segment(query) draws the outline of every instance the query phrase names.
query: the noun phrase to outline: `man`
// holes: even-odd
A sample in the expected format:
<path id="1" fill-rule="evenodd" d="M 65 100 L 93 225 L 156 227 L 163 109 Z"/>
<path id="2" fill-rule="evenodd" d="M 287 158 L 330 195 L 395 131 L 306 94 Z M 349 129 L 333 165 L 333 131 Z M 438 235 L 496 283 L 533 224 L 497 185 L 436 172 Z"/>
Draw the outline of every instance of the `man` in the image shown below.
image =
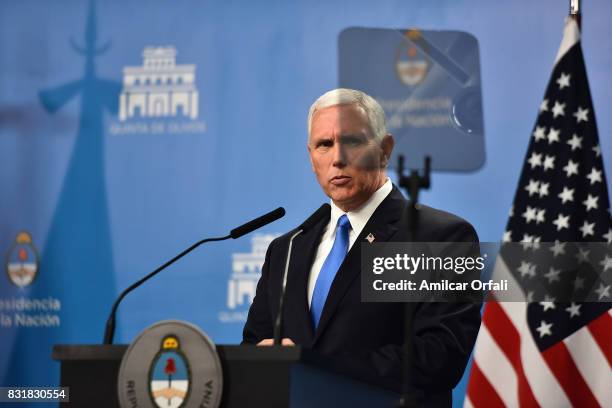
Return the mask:
<path id="1" fill-rule="evenodd" d="M 401 303 L 363 303 L 360 298 L 360 246 L 369 236 L 379 242 L 403 240 L 405 228 L 399 222 L 407 201 L 386 175 L 386 169 L 394 144 L 392 136 L 386 132 L 384 111 L 374 99 L 359 90 L 337 89 L 323 95 L 311 106 L 308 119 L 308 150 L 313 170 L 322 189 L 331 200 L 331 215 L 295 239 L 287 282 L 284 312 L 283 345 L 298 344 L 340 359 L 356 371 L 367 372 L 381 379 L 380 383 L 395 390 L 401 390 L 401 365 L 405 306 Z M 451 391 L 461 377 L 475 341 L 480 323 L 479 304 L 414 303 L 413 343 L 414 353 L 410 384 L 427 405 L 450 405 Z M 290 233 L 275 239 L 269 246 L 254 300 L 243 333 L 244 344 L 272 345 L 273 322 L 277 312 L 282 277 Z M 417 242 L 476 242 L 477 236 L 471 225 L 454 215 L 421 205 L 418 210 L 419 224 L 414 236 Z"/>

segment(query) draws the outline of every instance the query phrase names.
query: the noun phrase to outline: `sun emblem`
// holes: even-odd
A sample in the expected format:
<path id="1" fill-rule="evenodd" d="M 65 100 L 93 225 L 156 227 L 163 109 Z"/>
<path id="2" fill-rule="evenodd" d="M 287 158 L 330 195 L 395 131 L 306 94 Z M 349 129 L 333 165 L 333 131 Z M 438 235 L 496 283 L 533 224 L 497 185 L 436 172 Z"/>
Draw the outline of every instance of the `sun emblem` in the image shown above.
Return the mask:
<path id="1" fill-rule="evenodd" d="M 153 361 L 150 372 L 149 393 L 155 405 L 161 408 L 176 408 L 183 407 L 189 393 L 190 377 L 190 370 L 184 355 L 180 349 L 180 342 L 178 337 L 174 335 L 168 335 L 163 338 L 160 349 Z"/>

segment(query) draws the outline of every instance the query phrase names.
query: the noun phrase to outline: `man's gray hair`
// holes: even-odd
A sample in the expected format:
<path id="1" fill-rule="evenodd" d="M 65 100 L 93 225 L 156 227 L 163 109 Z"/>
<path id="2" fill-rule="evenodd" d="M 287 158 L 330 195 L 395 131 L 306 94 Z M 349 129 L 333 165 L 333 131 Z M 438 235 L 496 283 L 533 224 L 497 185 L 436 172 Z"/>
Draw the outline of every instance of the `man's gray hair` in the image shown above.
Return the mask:
<path id="1" fill-rule="evenodd" d="M 327 92 L 319 97 L 310 107 L 308 118 L 308 140 L 310 140 L 310 135 L 313 116 L 319 110 L 329 107 L 339 105 L 349 105 L 354 104 L 363 108 L 368 119 L 368 121 L 375 139 L 380 142 L 387 133 L 385 115 L 383 110 L 379 103 L 373 98 L 364 92 L 357 90 L 343 88 L 339 88 Z"/>

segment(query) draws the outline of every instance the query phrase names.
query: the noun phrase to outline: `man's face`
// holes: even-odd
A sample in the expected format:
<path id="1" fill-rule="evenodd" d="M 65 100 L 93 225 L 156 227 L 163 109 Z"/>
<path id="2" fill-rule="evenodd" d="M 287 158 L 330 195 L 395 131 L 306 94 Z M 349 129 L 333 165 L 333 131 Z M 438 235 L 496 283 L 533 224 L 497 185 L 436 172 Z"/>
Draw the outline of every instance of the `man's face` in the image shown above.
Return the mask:
<path id="1" fill-rule="evenodd" d="M 335 105 L 316 111 L 312 118 L 310 138 L 308 149 L 313 170 L 323 190 L 333 201 L 339 207 L 344 211 L 350 211 L 358 208 L 367 201 L 372 194 L 385 183 L 386 177 L 384 167 L 393 148 L 393 138 L 387 134 L 380 143 L 375 140 L 363 109 L 357 105 Z"/>

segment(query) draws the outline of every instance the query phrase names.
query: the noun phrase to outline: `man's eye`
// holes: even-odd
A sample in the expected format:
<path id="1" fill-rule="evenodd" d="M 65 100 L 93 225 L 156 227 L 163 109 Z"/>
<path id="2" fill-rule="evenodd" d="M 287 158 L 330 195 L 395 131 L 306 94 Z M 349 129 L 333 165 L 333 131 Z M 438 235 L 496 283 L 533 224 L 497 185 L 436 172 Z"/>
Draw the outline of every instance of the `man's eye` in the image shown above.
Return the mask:
<path id="1" fill-rule="evenodd" d="M 330 140 L 322 140 L 324 141 L 319 141 L 316 145 L 317 148 L 329 148 L 333 146 L 333 142 Z"/>
<path id="2" fill-rule="evenodd" d="M 342 140 L 342 144 L 348 146 L 357 146 L 365 143 L 365 141 L 358 137 L 347 137 Z"/>

